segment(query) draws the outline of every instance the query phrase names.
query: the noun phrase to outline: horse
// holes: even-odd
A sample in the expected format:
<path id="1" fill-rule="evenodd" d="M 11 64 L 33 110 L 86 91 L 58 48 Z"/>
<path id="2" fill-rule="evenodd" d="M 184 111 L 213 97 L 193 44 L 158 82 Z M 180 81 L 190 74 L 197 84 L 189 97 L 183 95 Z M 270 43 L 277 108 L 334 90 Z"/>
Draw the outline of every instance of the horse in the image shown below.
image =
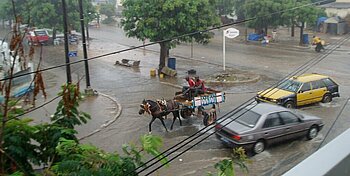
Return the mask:
<path id="1" fill-rule="evenodd" d="M 158 101 L 146 100 L 144 99 L 142 102 L 141 106 L 140 104 L 141 109 L 139 111 L 139 115 L 141 115 L 145 113 L 145 112 L 151 115 L 152 115 L 152 119 L 150 123 L 149 124 L 149 133 L 151 133 L 151 126 L 155 119 L 159 119 L 166 130 L 168 132 L 164 122 L 163 116 L 166 116 L 171 113 L 173 114 L 173 122 L 172 122 L 170 130 L 174 129 L 173 128 L 174 123 L 177 117 L 179 119 L 180 125 L 181 127 L 182 125 L 182 123 L 180 118 L 179 107 L 179 103 L 178 103 L 173 100 L 166 100 L 168 101 L 162 100 Z"/>

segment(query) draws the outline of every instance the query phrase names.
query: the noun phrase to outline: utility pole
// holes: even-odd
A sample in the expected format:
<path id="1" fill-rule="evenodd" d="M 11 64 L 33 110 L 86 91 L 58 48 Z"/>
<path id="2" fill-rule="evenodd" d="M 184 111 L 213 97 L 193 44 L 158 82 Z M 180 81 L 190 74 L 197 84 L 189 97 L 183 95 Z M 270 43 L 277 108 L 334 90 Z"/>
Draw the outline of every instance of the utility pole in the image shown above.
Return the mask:
<path id="1" fill-rule="evenodd" d="M 65 54 L 66 66 L 67 82 L 68 84 L 72 83 L 71 72 L 70 67 L 69 54 L 68 56 L 69 51 L 68 34 L 67 15 L 66 8 L 66 4 L 65 0 L 62 0 L 63 19 L 64 31 L 65 49 Z"/>
<path id="2" fill-rule="evenodd" d="M 92 95 L 93 93 L 93 91 L 90 86 L 90 82 L 89 69 L 87 51 L 86 47 L 85 30 L 85 23 L 84 18 L 83 7 L 82 0 L 79 0 L 80 18 L 81 29 L 82 37 L 83 52 L 84 58 L 85 69 L 86 85 L 85 93 L 89 95 Z"/>

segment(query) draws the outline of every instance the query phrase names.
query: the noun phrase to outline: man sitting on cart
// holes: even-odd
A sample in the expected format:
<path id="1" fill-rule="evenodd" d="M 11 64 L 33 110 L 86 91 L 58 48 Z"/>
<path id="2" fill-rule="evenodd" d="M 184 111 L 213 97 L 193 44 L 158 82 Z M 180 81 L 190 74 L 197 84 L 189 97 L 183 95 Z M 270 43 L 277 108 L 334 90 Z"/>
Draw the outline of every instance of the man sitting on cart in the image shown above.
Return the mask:
<path id="1" fill-rule="evenodd" d="M 198 94 L 204 94 L 206 92 L 206 88 L 204 84 L 204 81 L 200 79 L 199 80 L 199 76 L 195 76 L 195 91 L 194 96 L 198 96 Z"/>
<path id="2" fill-rule="evenodd" d="M 183 86 L 182 91 L 183 95 L 189 99 L 192 99 L 195 88 L 195 83 L 193 79 L 191 77 L 187 76 L 186 75 L 185 79 L 188 83 L 188 86 Z"/>

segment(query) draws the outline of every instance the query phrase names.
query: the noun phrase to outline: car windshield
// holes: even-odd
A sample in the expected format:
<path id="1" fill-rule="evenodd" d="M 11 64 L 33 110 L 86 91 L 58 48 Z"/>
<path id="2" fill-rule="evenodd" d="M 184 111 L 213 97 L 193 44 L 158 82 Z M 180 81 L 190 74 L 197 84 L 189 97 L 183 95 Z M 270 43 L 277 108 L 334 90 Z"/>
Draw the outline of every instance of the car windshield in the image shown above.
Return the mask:
<path id="1" fill-rule="evenodd" d="M 278 86 L 276 87 L 283 90 L 294 92 L 297 92 L 302 84 L 302 83 L 292 80 L 287 80 L 285 81 L 281 84 Z"/>
<path id="2" fill-rule="evenodd" d="M 36 35 L 41 36 L 45 36 L 46 34 L 46 32 L 44 31 L 35 31 Z"/>
<path id="3" fill-rule="evenodd" d="M 252 128 L 255 126 L 260 117 L 260 115 L 250 110 L 245 109 L 241 109 L 236 113 L 235 114 L 232 118 L 237 118 L 236 121 L 241 124 Z"/>

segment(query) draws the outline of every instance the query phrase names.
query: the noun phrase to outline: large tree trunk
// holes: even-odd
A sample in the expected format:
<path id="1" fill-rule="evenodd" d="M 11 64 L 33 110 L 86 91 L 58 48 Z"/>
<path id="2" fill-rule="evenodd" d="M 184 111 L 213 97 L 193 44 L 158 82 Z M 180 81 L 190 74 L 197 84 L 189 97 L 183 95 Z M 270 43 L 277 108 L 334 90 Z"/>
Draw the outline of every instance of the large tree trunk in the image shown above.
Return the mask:
<path id="1" fill-rule="evenodd" d="M 295 35 L 295 28 L 294 19 L 291 19 L 291 25 L 292 23 L 291 28 L 291 37 L 294 37 Z"/>
<path id="2" fill-rule="evenodd" d="M 89 37 L 90 39 L 89 34 L 89 25 L 87 23 L 86 28 L 87 39 L 89 42 Z"/>
<path id="3" fill-rule="evenodd" d="M 303 32 L 305 24 L 305 22 L 302 22 L 300 28 L 300 40 L 299 45 L 302 46 L 303 44 L 303 38 L 304 40 Z"/>
<path id="4" fill-rule="evenodd" d="M 55 42 L 57 32 L 57 28 L 55 27 L 53 27 L 52 41 L 53 43 L 52 44 L 54 45 L 54 40 Z"/>
<path id="5" fill-rule="evenodd" d="M 160 45 L 160 55 L 159 66 L 159 70 L 160 72 L 165 65 L 166 58 L 168 54 L 168 46 L 166 42 L 159 43 Z"/>

